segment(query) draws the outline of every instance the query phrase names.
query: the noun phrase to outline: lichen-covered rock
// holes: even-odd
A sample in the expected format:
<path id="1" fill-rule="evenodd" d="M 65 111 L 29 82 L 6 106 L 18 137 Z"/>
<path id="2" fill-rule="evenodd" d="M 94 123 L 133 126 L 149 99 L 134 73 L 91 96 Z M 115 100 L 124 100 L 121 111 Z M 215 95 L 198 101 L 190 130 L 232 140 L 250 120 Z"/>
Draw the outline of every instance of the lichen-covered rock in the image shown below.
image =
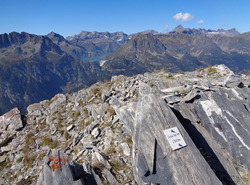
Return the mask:
<path id="1" fill-rule="evenodd" d="M 44 164 L 42 172 L 40 173 L 37 185 L 52 185 L 50 184 L 57 185 L 70 185 L 68 184 L 77 185 L 81 185 L 85 184 L 84 181 L 84 171 L 82 167 L 71 161 L 71 160 L 67 155 L 60 151 L 56 150 L 50 150 L 47 155 L 44 159 Z"/>
<path id="2" fill-rule="evenodd" d="M 22 128 L 23 128 L 22 117 L 21 119 L 21 114 L 18 108 L 16 108 L 18 107 L 14 108 L 5 114 L 0 117 L 0 131 L 6 131 L 4 130 L 12 131 L 16 131 Z"/>

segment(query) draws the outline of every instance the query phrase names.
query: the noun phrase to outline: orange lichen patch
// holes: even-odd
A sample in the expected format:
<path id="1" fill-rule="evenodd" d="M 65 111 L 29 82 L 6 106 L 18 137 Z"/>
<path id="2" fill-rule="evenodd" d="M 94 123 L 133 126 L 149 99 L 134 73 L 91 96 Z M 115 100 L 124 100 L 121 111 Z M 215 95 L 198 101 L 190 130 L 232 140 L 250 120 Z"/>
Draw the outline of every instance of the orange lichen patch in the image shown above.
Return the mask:
<path id="1" fill-rule="evenodd" d="M 66 164 L 67 160 L 64 156 L 64 161 Z"/>
<path id="2" fill-rule="evenodd" d="M 52 162 L 51 167 L 52 170 L 54 171 L 58 169 L 61 169 L 62 164 L 63 166 L 63 162 L 66 163 L 67 161 L 67 160 L 63 155 L 63 158 L 59 157 L 57 156 L 59 155 L 53 155 L 49 157 L 49 161 L 51 161 Z"/>
<path id="3" fill-rule="evenodd" d="M 54 171 L 62 166 L 60 159 L 62 159 L 60 158 L 58 159 L 56 159 L 51 166 L 52 170 Z"/>
<path id="4" fill-rule="evenodd" d="M 56 155 L 52 156 L 54 155 L 50 156 L 49 160 L 52 161 L 56 158 Z"/>

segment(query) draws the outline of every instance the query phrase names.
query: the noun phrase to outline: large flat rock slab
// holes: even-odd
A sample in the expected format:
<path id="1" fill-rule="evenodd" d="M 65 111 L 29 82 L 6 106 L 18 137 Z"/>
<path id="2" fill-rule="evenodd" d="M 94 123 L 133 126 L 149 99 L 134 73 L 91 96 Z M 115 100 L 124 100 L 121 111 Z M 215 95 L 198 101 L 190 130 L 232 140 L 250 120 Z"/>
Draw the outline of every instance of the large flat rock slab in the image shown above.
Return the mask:
<path id="1" fill-rule="evenodd" d="M 180 104 L 176 107 L 184 117 L 190 121 L 203 135 L 208 142 L 210 142 L 210 147 L 215 149 L 219 147 L 221 152 L 219 153 L 224 153 L 229 156 L 229 160 L 234 164 L 235 168 L 239 168 L 242 166 L 250 171 L 250 125 L 250 114 L 249 109 L 250 101 L 250 88 L 246 87 L 242 88 L 234 87 L 236 88 L 230 88 L 216 87 L 214 91 L 200 92 L 200 98 L 195 100 L 192 104 L 190 103 L 187 104 L 185 103 Z M 224 162 L 225 168 L 228 162 Z M 220 145 L 217 147 L 214 145 Z M 216 155 L 219 157 L 220 155 Z"/>
<path id="2" fill-rule="evenodd" d="M 160 97 L 156 97 L 149 86 L 141 82 L 140 81 L 139 96 L 139 101 L 138 101 L 135 119 L 134 146 L 134 155 L 135 163 L 134 172 L 137 183 L 142 184 L 182 184 L 180 185 L 187 184 L 187 185 L 194 184 L 200 185 L 201 184 L 207 185 L 216 184 L 222 184 L 200 153 L 187 133 L 170 108 Z M 187 144 L 187 146 L 178 150 L 173 151 L 163 131 L 176 126 Z"/>

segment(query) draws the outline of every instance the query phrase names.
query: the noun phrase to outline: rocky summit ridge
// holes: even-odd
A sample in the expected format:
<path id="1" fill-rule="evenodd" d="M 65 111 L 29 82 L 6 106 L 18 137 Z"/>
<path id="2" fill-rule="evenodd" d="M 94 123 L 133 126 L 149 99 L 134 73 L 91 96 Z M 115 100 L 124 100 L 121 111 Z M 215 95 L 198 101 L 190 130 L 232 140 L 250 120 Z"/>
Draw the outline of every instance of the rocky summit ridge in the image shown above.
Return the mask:
<path id="1" fill-rule="evenodd" d="M 0 184 L 36 184 L 40 185 L 59 184 L 99 184 L 127 184 L 181 184 L 205 184 L 209 185 L 214 184 L 238 184 L 242 185 L 250 183 L 250 144 L 249 140 L 250 120 L 250 77 L 246 75 L 237 76 L 223 64 L 191 72 L 171 73 L 163 71 L 142 74 L 130 77 L 121 76 L 113 76 L 110 82 L 95 84 L 72 94 L 58 94 L 50 100 L 46 100 L 28 106 L 26 115 L 22 115 L 16 107 L 0 117 Z M 173 150 L 164 132 L 177 127 L 187 146 L 177 150 Z"/>

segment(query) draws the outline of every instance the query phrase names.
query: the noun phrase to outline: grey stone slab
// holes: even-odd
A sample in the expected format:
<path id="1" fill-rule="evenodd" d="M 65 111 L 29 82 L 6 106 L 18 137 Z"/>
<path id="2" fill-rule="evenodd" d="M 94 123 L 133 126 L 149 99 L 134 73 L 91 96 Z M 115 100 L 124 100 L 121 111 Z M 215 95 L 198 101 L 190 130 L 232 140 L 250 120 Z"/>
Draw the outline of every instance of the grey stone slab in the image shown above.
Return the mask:
<path id="1" fill-rule="evenodd" d="M 65 154 L 63 152 L 59 151 L 53 149 L 48 152 L 47 156 L 45 156 L 43 169 L 40 174 L 37 183 L 37 185 L 52 185 L 50 184 L 57 185 L 70 185 L 68 184 L 77 185 L 85 185 L 83 178 L 84 174 L 84 172 L 83 167 L 77 164 L 72 162 L 70 158 Z"/>
<path id="2" fill-rule="evenodd" d="M 240 167 L 243 165 L 237 166 L 236 162 L 229 153 L 225 150 L 225 146 L 223 146 L 215 140 L 210 131 L 209 131 L 204 127 L 204 123 L 199 114 L 198 116 L 197 113 L 198 112 L 194 107 L 197 105 L 193 104 L 189 104 L 183 103 L 175 106 L 175 109 L 180 110 L 179 118 L 182 122 L 185 127 L 185 129 L 195 143 L 195 144 L 202 154 L 219 179 L 225 184 L 245 184 L 236 169 L 241 171 Z"/>
<path id="3" fill-rule="evenodd" d="M 135 158 L 135 170 L 136 178 L 139 183 L 179 184 L 221 184 L 221 183 L 204 159 L 194 144 L 191 139 L 173 113 L 163 100 L 153 94 L 148 86 L 144 83 L 140 83 L 139 96 L 139 101 L 137 105 L 136 118 L 136 128 L 134 134 L 135 145 L 134 152 L 136 153 Z M 184 139 L 188 146 L 179 150 L 172 152 L 166 137 L 162 131 L 169 128 L 177 126 Z"/>
<path id="4" fill-rule="evenodd" d="M 194 100 L 199 98 L 200 97 L 199 92 L 201 91 L 197 90 L 193 90 L 189 92 L 181 101 L 186 103 L 194 101 Z"/>
<path id="5" fill-rule="evenodd" d="M 217 92 L 215 92 L 202 97 L 200 100 L 195 103 L 195 109 L 198 115 L 202 120 L 204 126 L 217 142 L 224 148 L 225 148 L 234 159 L 250 169 L 250 133 L 249 134 L 250 126 L 250 115 L 248 110 L 244 104 L 243 98 L 241 99 L 229 99 L 224 95 L 227 91 L 221 89 Z M 237 95 L 240 97 L 243 95 L 239 94 Z M 250 99 L 250 93 L 249 96 Z"/>
<path id="6" fill-rule="evenodd" d="M 180 102 L 182 99 L 183 98 L 179 95 L 167 95 L 169 96 L 164 96 L 162 97 L 167 103 L 172 104 Z"/>

